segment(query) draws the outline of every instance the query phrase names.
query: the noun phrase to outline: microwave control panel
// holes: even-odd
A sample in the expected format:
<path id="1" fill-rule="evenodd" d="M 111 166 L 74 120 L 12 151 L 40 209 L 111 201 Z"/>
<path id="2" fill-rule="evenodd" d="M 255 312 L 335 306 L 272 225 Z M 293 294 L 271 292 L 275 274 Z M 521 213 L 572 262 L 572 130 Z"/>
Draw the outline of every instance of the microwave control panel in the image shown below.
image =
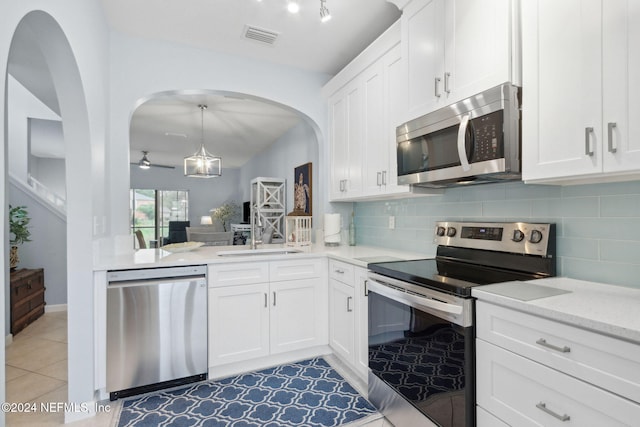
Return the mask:
<path id="1" fill-rule="evenodd" d="M 502 127 L 503 119 L 503 109 L 477 118 L 471 120 L 471 125 L 473 129 L 473 141 L 474 150 L 471 162 L 477 162 L 498 159 L 504 157 L 503 140 L 503 131 Z"/>

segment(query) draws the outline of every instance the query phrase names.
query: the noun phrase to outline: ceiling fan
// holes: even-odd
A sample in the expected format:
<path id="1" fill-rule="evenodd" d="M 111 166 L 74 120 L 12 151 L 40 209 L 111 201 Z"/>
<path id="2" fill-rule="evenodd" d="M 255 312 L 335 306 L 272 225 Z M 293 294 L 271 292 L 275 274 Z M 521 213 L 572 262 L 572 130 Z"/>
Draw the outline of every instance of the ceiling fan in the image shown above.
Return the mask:
<path id="1" fill-rule="evenodd" d="M 148 169 L 152 167 L 164 168 L 171 169 L 175 169 L 175 166 L 156 164 L 152 164 L 148 158 L 148 151 L 142 151 L 143 156 L 142 157 L 137 163 L 131 163 L 131 165 L 136 165 L 140 167 L 142 169 Z"/>

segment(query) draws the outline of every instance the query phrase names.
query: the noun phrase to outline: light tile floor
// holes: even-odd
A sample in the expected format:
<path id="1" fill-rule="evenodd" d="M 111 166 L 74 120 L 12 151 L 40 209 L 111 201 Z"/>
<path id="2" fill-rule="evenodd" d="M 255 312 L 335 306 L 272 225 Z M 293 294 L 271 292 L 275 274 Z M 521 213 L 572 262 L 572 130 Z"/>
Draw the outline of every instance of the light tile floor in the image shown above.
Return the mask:
<path id="1" fill-rule="evenodd" d="M 11 412 L 5 414 L 6 426 L 50 427 L 64 425 L 64 410 L 56 411 L 42 411 L 41 403 L 50 404 L 55 408 L 55 404 L 67 402 L 67 311 L 48 312 L 15 336 L 12 343 L 6 347 L 6 390 L 7 402 L 34 405 L 38 409 L 34 412 Z M 110 407 L 110 412 L 102 412 L 94 417 L 65 425 L 76 427 L 115 427 L 120 409 L 120 401 L 114 402 L 101 402 Z M 337 357 L 330 355 L 325 358 L 357 391 L 366 396 L 366 385 Z M 387 421 L 381 417 L 366 423 L 353 423 L 352 427 L 394 427 Z"/>

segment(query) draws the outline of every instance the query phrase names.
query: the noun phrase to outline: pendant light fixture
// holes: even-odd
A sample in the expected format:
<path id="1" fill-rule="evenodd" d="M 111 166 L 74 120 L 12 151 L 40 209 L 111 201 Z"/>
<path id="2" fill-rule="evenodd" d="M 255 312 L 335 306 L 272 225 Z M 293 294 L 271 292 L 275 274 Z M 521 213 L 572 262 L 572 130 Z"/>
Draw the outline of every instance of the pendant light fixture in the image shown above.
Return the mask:
<path id="1" fill-rule="evenodd" d="M 198 106 L 201 110 L 201 145 L 199 150 L 194 155 L 184 158 L 184 175 L 189 177 L 206 178 L 217 177 L 221 176 L 221 158 L 212 155 L 206 151 L 204 144 L 204 110 L 207 109 L 207 105 L 201 104 Z"/>

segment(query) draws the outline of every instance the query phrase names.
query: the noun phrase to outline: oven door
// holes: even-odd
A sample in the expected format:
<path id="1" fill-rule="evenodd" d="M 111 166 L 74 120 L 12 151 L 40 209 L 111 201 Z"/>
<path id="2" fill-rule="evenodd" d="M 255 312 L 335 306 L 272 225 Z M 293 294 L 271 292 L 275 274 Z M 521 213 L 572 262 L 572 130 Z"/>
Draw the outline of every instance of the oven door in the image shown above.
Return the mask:
<path id="1" fill-rule="evenodd" d="M 367 281 L 369 316 L 369 397 L 373 404 L 396 425 L 435 425 L 443 427 L 469 427 L 475 424 L 474 363 L 474 335 L 473 326 L 469 320 L 455 322 L 460 319 L 471 319 L 472 305 L 472 299 L 463 300 L 446 294 L 439 297 L 431 291 L 423 296 L 400 290 L 396 283 L 392 288 L 385 282 L 370 277 Z"/>

